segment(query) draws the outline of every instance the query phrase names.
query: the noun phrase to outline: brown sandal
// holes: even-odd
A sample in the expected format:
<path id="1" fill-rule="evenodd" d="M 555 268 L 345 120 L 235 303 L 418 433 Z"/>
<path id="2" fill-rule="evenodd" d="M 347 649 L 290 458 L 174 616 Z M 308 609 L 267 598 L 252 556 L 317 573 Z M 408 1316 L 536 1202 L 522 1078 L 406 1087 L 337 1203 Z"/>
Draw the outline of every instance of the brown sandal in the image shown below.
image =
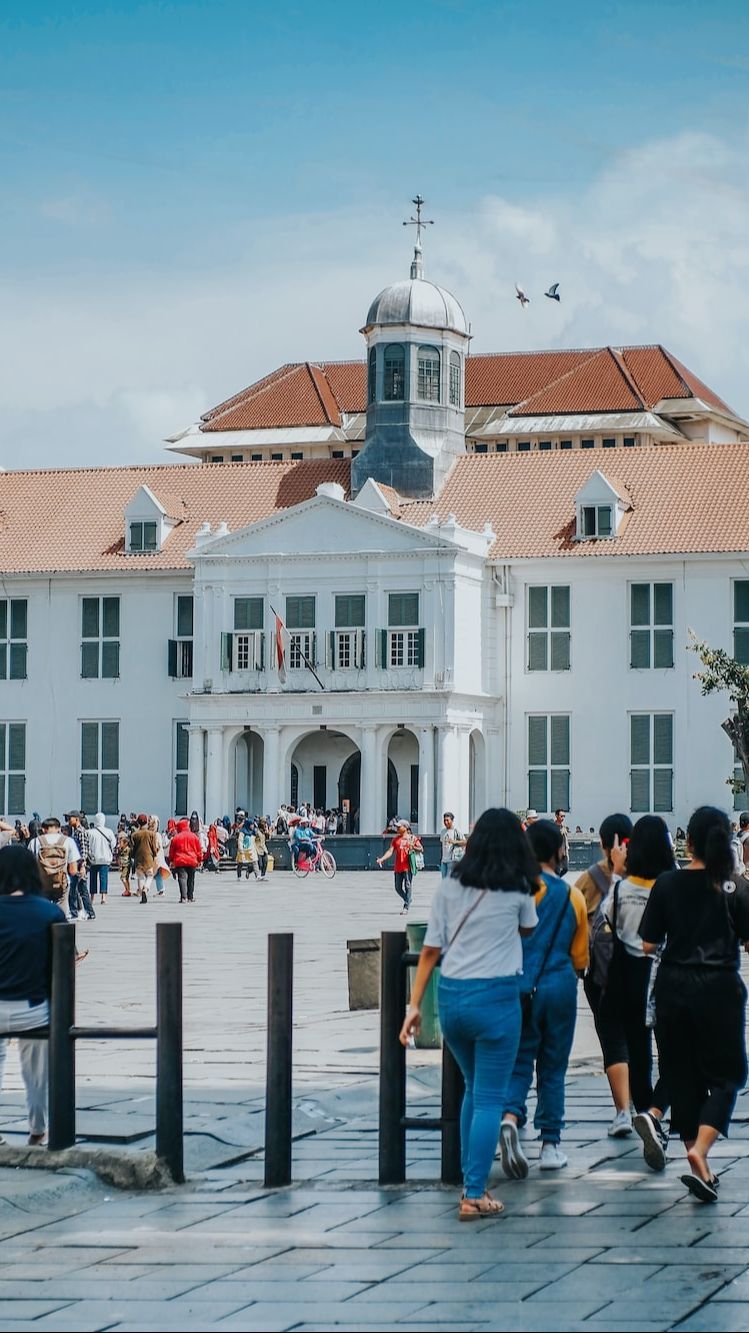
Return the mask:
<path id="1" fill-rule="evenodd" d="M 480 1199 L 470 1199 L 463 1195 L 459 1203 L 458 1215 L 459 1221 L 479 1220 L 483 1218 L 498 1218 L 504 1211 L 504 1206 L 500 1201 L 496 1200 L 486 1191 Z"/>

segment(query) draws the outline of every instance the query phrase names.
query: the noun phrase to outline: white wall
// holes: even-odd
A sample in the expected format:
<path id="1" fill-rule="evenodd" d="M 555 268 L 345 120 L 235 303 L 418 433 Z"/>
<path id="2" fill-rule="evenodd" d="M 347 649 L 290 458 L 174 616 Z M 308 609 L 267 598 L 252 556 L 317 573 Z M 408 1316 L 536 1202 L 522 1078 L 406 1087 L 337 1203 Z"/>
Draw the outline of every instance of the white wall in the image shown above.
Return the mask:
<path id="1" fill-rule="evenodd" d="M 682 559 L 616 561 L 602 557 L 521 564 L 513 568 L 514 603 L 511 615 L 511 669 L 509 721 L 510 805 L 519 810 L 527 805 L 527 716 L 531 713 L 571 713 L 571 773 L 570 824 L 587 828 L 615 810 L 629 811 L 630 792 L 629 712 L 670 712 L 674 714 L 674 812 L 666 817 L 670 826 L 684 825 L 693 807 L 706 801 L 730 810 L 733 798 L 725 782 L 732 770 L 732 750 L 719 725 L 729 710 L 727 695 L 703 698 L 693 677 L 699 661 L 686 647 L 689 627 L 713 645 L 732 649 L 732 578 L 749 578 L 749 559 L 695 556 Z M 674 669 L 630 670 L 629 666 L 629 583 L 672 580 L 674 587 Z M 526 667 L 527 585 L 544 583 L 571 585 L 571 670 L 566 672 L 529 672 Z"/>

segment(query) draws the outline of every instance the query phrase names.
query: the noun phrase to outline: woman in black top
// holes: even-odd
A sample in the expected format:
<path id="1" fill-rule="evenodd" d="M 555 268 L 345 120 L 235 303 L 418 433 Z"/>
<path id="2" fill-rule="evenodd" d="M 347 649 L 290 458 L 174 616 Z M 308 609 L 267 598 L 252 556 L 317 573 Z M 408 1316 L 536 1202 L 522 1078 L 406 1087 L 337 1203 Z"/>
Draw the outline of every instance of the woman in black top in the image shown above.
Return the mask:
<path id="1" fill-rule="evenodd" d="M 672 1103 L 671 1127 L 685 1142 L 690 1173 L 680 1177 L 693 1196 L 703 1202 L 715 1202 L 718 1182 L 709 1165 L 707 1153 L 720 1135 L 727 1135 L 736 1098 L 747 1077 L 745 1034 L 746 989 L 739 974 L 739 945 L 749 940 L 749 894 L 731 880 L 734 867 L 729 819 L 722 811 L 705 805 L 693 813 L 686 833 L 691 862 L 687 870 L 664 872 L 653 886 L 639 929 L 645 953 L 653 953 L 666 940 L 655 983 L 656 1031 L 662 1073 L 668 1085 Z"/>

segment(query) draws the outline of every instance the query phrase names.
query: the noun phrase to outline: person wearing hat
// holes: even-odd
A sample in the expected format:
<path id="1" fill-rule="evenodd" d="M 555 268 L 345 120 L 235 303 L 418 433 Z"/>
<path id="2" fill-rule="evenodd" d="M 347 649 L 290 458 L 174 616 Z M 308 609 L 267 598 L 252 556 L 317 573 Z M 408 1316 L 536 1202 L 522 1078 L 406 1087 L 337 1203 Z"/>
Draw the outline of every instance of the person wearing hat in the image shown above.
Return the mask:
<path id="1" fill-rule="evenodd" d="M 528 808 L 526 811 L 525 819 L 522 826 L 525 831 L 533 823 L 538 821 L 538 812 L 533 808 Z"/>
<path id="2" fill-rule="evenodd" d="M 77 873 L 69 876 L 69 896 L 68 903 L 70 918 L 75 921 L 83 911 L 83 919 L 95 919 L 95 914 L 90 895 L 88 881 L 88 872 L 90 861 L 89 834 L 83 823 L 83 814 L 79 811 L 72 811 L 64 816 L 69 827 L 71 839 L 75 842 L 80 854 Z"/>
<path id="3" fill-rule="evenodd" d="M 412 901 L 412 873 L 410 857 L 411 852 L 422 851 L 422 845 L 418 838 L 411 832 L 407 823 L 402 820 L 398 822 L 396 833 L 387 852 L 376 860 L 379 867 L 394 854 L 394 886 L 396 892 L 403 902 L 401 914 L 407 914 Z"/>
<path id="4" fill-rule="evenodd" d="M 302 816 L 293 831 L 291 843 L 292 851 L 292 860 L 294 864 L 301 854 L 309 858 L 314 858 L 317 848 L 317 843 L 310 825 L 310 819 L 306 816 Z"/>

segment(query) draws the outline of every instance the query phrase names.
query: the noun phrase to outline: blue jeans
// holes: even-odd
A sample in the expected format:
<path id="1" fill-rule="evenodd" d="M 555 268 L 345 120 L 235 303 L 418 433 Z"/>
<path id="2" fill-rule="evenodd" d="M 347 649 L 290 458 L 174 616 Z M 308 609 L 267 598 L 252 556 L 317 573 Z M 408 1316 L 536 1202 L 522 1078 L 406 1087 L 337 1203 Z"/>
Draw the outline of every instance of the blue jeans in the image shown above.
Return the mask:
<path id="1" fill-rule="evenodd" d="M 516 1057 L 521 1026 L 519 995 L 519 980 L 517 976 L 479 979 L 455 979 L 441 976 L 438 991 L 440 1021 L 445 1038 L 463 1074 L 465 1091 L 461 1112 L 461 1159 L 465 1193 L 468 1198 L 479 1198 L 485 1191 L 496 1151 L 501 1117 L 505 1107 L 508 1084 Z"/>
<path id="2" fill-rule="evenodd" d="M 453 866 L 452 861 L 447 862 L 440 862 L 440 869 L 442 879 L 448 878 L 451 874 Z"/>
<path id="3" fill-rule="evenodd" d="M 106 895 L 108 891 L 109 864 L 92 864 L 89 869 L 89 888 L 92 898 L 98 892 L 102 895 Z"/>
<path id="4" fill-rule="evenodd" d="M 527 1120 L 526 1103 L 535 1068 L 536 1073 L 537 1103 L 534 1124 L 543 1142 L 558 1143 L 564 1126 L 565 1079 L 574 1035 L 577 1005 L 577 978 L 571 966 L 542 977 L 532 1003 L 531 1015 L 523 1023 L 520 1041 L 509 1087 L 505 1111 L 517 1116 L 520 1125 Z"/>
<path id="5" fill-rule="evenodd" d="M 92 919 L 95 916 L 89 893 L 87 875 L 69 875 L 69 910 L 71 918 L 77 919 L 82 907 Z"/>

